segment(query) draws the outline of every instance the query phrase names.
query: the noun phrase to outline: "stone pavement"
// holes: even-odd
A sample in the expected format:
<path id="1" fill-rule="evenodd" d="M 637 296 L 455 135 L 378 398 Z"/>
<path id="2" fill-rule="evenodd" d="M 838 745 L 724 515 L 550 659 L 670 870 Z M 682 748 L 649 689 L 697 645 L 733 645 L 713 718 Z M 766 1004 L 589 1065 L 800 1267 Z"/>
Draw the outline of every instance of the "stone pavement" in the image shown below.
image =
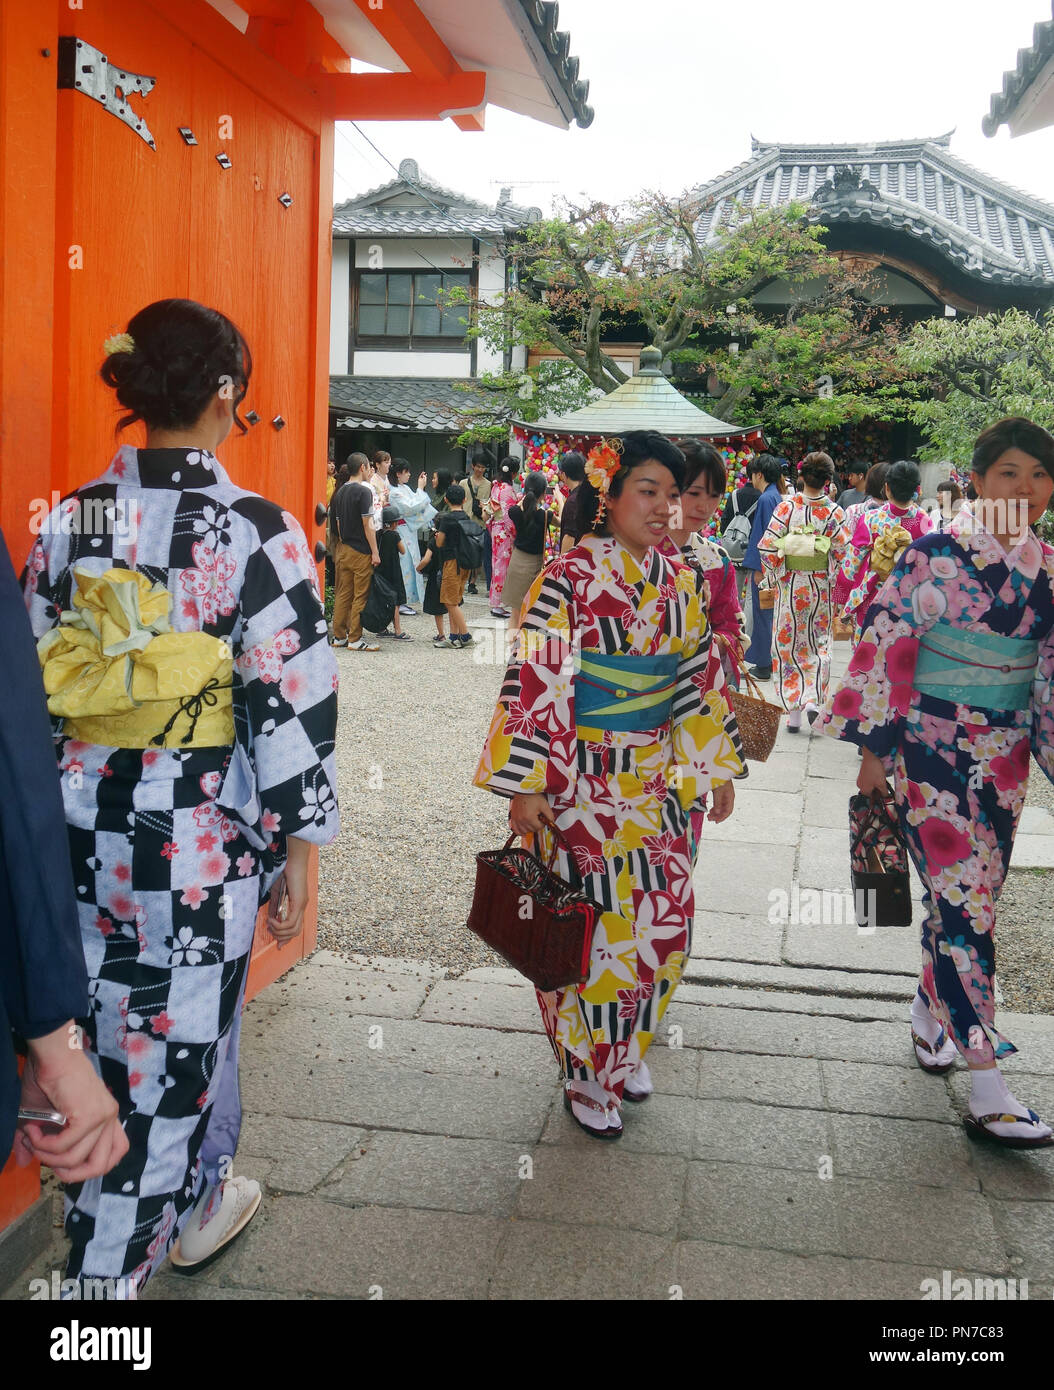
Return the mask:
<path id="1" fill-rule="evenodd" d="M 846 803 L 856 775 L 856 753 L 827 738 L 782 731 L 773 757 L 737 786 L 736 816 L 723 826 L 708 826 L 697 875 L 698 915 L 690 968 L 649 1057 L 657 1092 L 645 1105 L 625 1106 L 623 1140 L 607 1145 L 586 1138 L 566 1115 L 532 991 L 514 971 L 478 968 L 458 978 L 425 963 L 316 953 L 249 1006 L 243 1033 L 245 1126 L 236 1167 L 265 1184 L 264 1209 L 237 1248 L 193 1281 L 161 1272 L 146 1297 L 240 1300 L 282 1298 L 644 1298 L 919 1299 L 922 1279 L 955 1276 L 1028 1278 L 1030 1298 L 1050 1297 L 1054 1278 L 1054 1153 L 1022 1154 L 974 1146 L 958 1123 L 968 1095 L 965 1068 L 942 1078 L 926 1077 L 914 1064 L 906 1017 L 920 956 L 915 928 L 859 934 L 855 925 L 796 922 L 792 885 L 805 889 L 843 890 L 848 870 Z M 1048 1116 L 1054 1114 L 1054 1018 L 1002 1013 L 998 1024 L 1021 1048 L 1005 1068 L 1020 1096 Z"/>

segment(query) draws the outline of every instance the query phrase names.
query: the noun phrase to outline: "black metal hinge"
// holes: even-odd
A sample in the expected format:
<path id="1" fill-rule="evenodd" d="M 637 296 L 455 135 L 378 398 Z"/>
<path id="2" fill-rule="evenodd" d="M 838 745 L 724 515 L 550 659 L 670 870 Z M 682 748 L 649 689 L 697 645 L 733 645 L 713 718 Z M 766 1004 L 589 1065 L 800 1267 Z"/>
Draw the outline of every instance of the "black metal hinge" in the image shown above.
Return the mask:
<path id="1" fill-rule="evenodd" d="M 156 143 L 144 120 L 130 107 L 128 98 L 133 94 L 145 97 L 156 86 L 156 78 L 123 70 L 108 61 L 107 56 L 82 39 L 63 35 L 58 42 L 58 88 L 76 90 L 97 101 L 140 136 L 155 151 Z"/>

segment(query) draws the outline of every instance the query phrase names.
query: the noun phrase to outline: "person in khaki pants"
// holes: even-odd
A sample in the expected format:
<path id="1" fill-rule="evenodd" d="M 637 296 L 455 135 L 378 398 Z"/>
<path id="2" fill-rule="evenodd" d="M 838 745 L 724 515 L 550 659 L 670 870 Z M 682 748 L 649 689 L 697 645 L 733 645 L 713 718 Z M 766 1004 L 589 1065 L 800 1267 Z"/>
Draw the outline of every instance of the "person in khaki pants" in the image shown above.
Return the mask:
<path id="1" fill-rule="evenodd" d="M 349 481 L 333 495 L 331 506 L 337 538 L 335 550 L 335 584 L 332 635 L 332 645 L 362 651 L 379 651 L 379 645 L 365 641 L 362 633 L 361 614 L 366 602 L 374 568 L 380 560 L 372 518 L 374 491 L 363 479 L 370 462 L 363 453 L 352 453 L 347 461 L 351 471 Z"/>

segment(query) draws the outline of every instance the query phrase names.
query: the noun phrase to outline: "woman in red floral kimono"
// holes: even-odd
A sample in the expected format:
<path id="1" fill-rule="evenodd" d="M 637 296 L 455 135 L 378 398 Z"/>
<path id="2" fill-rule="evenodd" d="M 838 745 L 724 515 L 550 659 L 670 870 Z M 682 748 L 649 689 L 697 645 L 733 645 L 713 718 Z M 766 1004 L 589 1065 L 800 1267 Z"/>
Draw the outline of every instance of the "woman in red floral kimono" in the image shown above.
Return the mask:
<path id="1" fill-rule="evenodd" d="M 907 548 L 869 610 L 845 679 L 823 714 L 822 728 L 863 748 L 858 784 L 862 793 L 886 795 L 890 775 L 902 829 L 926 892 L 922 974 L 911 1014 L 915 1058 L 925 1072 L 943 1074 L 961 1053 L 971 1070 L 970 1112 L 963 1119 L 969 1135 L 1014 1147 L 1049 1147 L 1052 1130 L 1010 1092 L 996 1064 L 1017 1049 L 995 1026 L 995 905 L 1004 881 L 1026 792 L 1030 750 L 1048 777 L 1054 780 L 1054 548 L 1040 542 L 1032 530 L 1054 493 L 1054 437 L 1024 418 L 1000 420 L 976 440 L 972 479 L 979 501 L 963 507 L 945 530 L 927 533 Z"/>
<path id="2" fill-rule="evenodd" d="M 725 694 L 725 681 L 701 602 L 702 579 L 688 566 L 670 563 L 659 551 L 683 477 L 683 454 L 661 435 L 636 432 L 590 454 L 584 500 L 586 525 L 603 524 L 542 571 L 524 602 L 519 652 L 508 669 L 474 782 L 511 800 L 510 827 L 532 838 L 553 820 L 569 842 L 586 892 L 600 907 L 586 984 L 539 995 L 545 1026 L 565 1080 L 565 1104 L 591 1136 L 612 1139 L 622 1135 L 621 1100 L 645 1100 L 653 1088 L 644 1058 L 688 960 L 694 907 L 689 816 L 711 795 L 710 819 L 723 821 L 732 809 L 738 731 Z M 567 878 L 571 869 L 561 850 L 560 871 Z"/>

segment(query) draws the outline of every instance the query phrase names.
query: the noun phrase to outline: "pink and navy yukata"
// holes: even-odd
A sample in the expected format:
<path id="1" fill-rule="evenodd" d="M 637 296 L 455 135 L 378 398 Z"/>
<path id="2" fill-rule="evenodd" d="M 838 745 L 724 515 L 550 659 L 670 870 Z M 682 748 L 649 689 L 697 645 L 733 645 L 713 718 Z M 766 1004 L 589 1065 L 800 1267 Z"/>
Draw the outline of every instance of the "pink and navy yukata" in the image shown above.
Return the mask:
<path id="1" fill-rule="evenodd" d="M 986 1065 L 1017 1050 L 994 1026 L 995 906 L 1009 866 L 1027 785 L 1030 751 L 1054 782 L 1054 550 L 1032 534 L 1008 555 L 965 505 L 946 530 L 923 535 L 905 551 L 868 611 L 845 680 L 829 701 L 817 727 L 875 752 L 891 776 L 901 826 L 926 891 L 920 992 L 968 1062 Z"/>

